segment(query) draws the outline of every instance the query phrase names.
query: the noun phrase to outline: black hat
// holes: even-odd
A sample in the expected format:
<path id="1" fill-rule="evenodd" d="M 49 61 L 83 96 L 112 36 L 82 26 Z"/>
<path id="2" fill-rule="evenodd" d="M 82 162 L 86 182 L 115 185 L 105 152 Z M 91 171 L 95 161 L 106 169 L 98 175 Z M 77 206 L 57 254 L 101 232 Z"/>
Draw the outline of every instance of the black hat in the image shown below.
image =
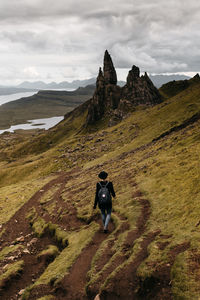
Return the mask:
<path id="1" fill-rule="evenodd" d="M 104 171 L 103 171 L 101 172 L 100 172 L 98 176 L 99 178 L 104 180 L 105 179 L 106 179 L 108 175 L 109 174 Z"/>

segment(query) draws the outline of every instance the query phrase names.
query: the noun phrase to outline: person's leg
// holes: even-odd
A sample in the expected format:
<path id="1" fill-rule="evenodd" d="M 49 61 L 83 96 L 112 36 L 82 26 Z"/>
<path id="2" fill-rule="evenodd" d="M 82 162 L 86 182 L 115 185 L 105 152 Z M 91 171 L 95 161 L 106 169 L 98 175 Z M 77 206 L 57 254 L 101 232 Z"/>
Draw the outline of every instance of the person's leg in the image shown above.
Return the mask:
<path id="1" fill-rule="evenodd" d="M 107 210 L 107 214 L 104 225 L 104 230 L 108 230 L 107 229 L 111 216 L 111 210 L 113 209 L 109 208 Z"/>
<path id="2" fill-rule="evenodd" d="M 105 212 L 105 208 L 101 208 L 101 213 L 103 225 L 105 226 L 106 216 Z"/>

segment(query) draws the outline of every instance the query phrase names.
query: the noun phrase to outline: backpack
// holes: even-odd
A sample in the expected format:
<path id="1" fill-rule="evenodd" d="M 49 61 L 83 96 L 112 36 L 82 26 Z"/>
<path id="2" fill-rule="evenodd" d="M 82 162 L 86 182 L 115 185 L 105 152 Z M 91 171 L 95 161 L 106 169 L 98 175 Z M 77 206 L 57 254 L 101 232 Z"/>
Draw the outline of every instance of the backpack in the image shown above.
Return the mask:
<path id="1" fill-rule="evenodd" d="M 99 204 L 102 205 L 102 204 L 105 205 L 109 203 L 111 203 L 111 196 L 109 191 L 107 187 L 107 186 L 109 182 L 107 182 L 105 186 L 102 186 L 100 182 L 99 183 L 101 188 L 100 189 L 98 193 Z"/>

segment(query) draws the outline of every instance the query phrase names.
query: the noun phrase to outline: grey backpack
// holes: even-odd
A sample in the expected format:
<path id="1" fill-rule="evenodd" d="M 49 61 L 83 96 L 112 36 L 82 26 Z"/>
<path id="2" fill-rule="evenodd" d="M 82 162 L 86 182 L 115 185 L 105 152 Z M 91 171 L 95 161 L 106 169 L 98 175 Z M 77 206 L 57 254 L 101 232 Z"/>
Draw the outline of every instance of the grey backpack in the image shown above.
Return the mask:
<path id="1" fill-rule="evenodd" d="M 98 193 L 99 204 L 101 205 L 101 204 L 105 205 L 111 202 L 111 196 L 109 191 L 107 187 L 107 186 L 109 182 L 108 181 L 104 187 L 99 181 L 99 183 L 101 188 L 100 189 Z"/>

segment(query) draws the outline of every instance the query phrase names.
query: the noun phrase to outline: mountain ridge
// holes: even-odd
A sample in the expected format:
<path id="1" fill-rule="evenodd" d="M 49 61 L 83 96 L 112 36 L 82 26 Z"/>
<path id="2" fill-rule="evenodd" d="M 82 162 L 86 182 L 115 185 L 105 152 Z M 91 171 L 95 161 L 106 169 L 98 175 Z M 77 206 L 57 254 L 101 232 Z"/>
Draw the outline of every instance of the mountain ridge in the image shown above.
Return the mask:
<path id="1" fill-rule="evenodd" d="M 66 81 L 58 82 L 59 83 L 54 82 L 50 83 L 46 83 L 43 81 L 34 81 L 36 82 L 25 81 L 16 86 L 16 88 L 40 89 L 65 89 L 69 88 L 71 89 L 75 89 L 79 87 L 84 87 L 87 85 L 91 85 L 89 84 L 95 85 L 96 78 L 95 77 L 83 80 L 75 80 L 71 82 Z M 178 74 L 170 75 L 153 75 L 149 74 L 150 79 L 151 79 L 156 87 L 159 88 L 164 84 L 170 81 L 177 80 L 183 80 L 188 79 L 191 77 L 184 75 L 176 75 Z M 123 86 L 126 82 L 121 80 L 117 82 L 119 86 Z"/>

